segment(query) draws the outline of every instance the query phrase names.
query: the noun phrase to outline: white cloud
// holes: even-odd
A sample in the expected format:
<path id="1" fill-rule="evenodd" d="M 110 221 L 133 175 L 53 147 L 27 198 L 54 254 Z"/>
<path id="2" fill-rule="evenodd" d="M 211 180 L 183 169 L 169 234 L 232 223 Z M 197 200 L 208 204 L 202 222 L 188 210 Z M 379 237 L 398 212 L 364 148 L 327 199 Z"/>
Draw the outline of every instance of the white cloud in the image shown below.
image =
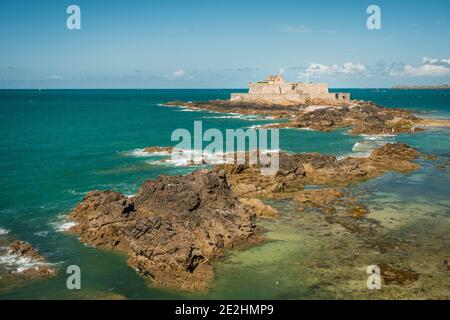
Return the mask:
<path id="1" fill-rule="evenodd" d="M 311 63 L 309 67 L 308 67 L 306 71 L 311 74 L 322 75 L 335 73 L 335 68 L 336 70 L 337 65 L 329 66 L 321 64 L 315 63 Z"/>
<path id="2" fill-rule="evenodd" d="M 167 75 L 165 75 L 165 77 L 171 80 L 183 77 L 186 73 L 184 70 L 180 69 L 178 70 L 177 70 L 171 74 Z"/>
<path id="3" fill-rule="evenodd" d="M 309 74 L 314 75 L 321 75 L 350 74 L 357 74 L 362 73 L 366 70 L 366 66 L 360 63 L 346 62 L 342 66 L 335 64 L 330 66 L 322 64 L 315 63 L 311 63 L 309 67 L 306 70 Z"/>
<path id="4" fill-rule="evenodd" d="M 392 70 L 390 73 L 391 76 L 407 76 L 418 77 L 439 76 L 450 75 L 450 59 L 440 59 L 427 57 L 423 57 L 422 61 L 422 65 L 416 67 L 409 64 L 404 66 L 402 70 L 398 71 Z"/>
<path id="5" fill-rule="evenodd" d="M 364 72 L 366 70 L 366 66 L 360 63 L 355 63 L 357 64 L 350 62 L 346 62 L 341 69 L 341 72 L 345 74 L 349 74 L 360 73 Z"/>
<path id="6" fill-rule="evenodd" d="M 423 57 L 422 60 L 423 64 L 433 64 L 439 61 L 439 59 L 436 59 L 427 57 Z"/>
<path id="7" fill-rule="evenodd" d="M 443 66 L 431 64 L 426 64 L 419 67 L 414 67 L 410 65 L 407 65 L 404 67 L 403 74 L 409 76 L 441 76 L 450 74 L 450 68 Z"/>
<path id="8" fill-rule="evenodd" d="M 450 65 L 450 59 L 440 59 L 425 57 L 422 60 L 424 65 L 425 64 L 442 65 Z"/>
<path id="9" fill-rule="evenodd" d="M 280 75 L 284 75 L 286 71 L 285 68 L 280 68 L 278 74 Z"/>

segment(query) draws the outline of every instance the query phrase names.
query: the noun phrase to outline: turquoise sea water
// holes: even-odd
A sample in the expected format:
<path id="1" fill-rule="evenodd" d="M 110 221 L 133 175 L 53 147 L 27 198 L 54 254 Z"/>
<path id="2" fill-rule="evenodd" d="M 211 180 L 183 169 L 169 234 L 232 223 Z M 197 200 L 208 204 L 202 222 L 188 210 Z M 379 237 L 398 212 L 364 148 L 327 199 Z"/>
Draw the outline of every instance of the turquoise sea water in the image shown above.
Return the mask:
<path id="1" fill-rule="evenodd" d="M 319 214 L 298 213 L 289 202 L 272 203 L 283 213 L 279 221 L 261 221 L 267 241 L 261 245 L 230 252 L 226 258 L 216 263 L 216 285 L 207 295 L 189 294 L 153 288 L 127 266 L 123 255 L 87 247 L 75 237 L 60 231 L 64 217 L 83 197 L 87 191 L 113 189 L 128 195 L 136 192 L 143 181 L 164 174 L 184 174 L 196 168 L 159 163 L 157 157 L 143 157 L 139 150 L 145 147 L 175 145 L 170 140 L 171 132 L 179 127 L 193 130 L 194 120 L 202 120 L 204 128 L 222 129 L 248 127 L 266 123 L 271 120 L 163 107 L 159 104 L 173 100 L 193 101 L 228 98 L 232 90 L 214 90 L 0 90 L 0 247 L 15 238 L 29 241 L 61 271 L 56 279 L 24 283 L 5 283 L 0 277 L 0 299 L 23 298 L 39 299 L 56 298 L 62 299 L 123 297 L 128 299 L 195 298 L 285 298 L 291 299 L 400 297 L 404 298 L 450 296 L 448 271 L 443 268 L 443 260 L 450 257 L 450 177 L 448 168 L 438 167 L 450 158 L 450 130 L 438 128 L 422 133 L 392 137 L 349 136 L 344 129 L 329 133 L 293 129 L 280 131 L 280 148 L 287 151 L 300 152 L 319 152 L 340 156 L 363 153 L 385 142 L 403 141 L 423 151 L 437 156 L 437 161 L 419 160 L 422 168 L 416 172 L 407 174 L 389 173 L 384 176 L 353 187 L 353 191 L 361 196 L 371 210 L 367 223 L 376 221 L 377 235 L 355 235 L 321 218 Z M 450 91 L 436 91 L 373 89 L 349 89 L 353 98 L 371 100 L 384 106 L 408 108 L 425 117 L 450 118 Z M 417 281 L 403 288 L 392 287 L 375 293 L 365 289 L 365 266 L 385 261 L 417 271 L 420 275 Z M 82 291 L 66 290 L 66 266 L 77 264 L 82 268 Z M 401 239 L 403 244 L 387 252 L 381 252 L 370 245 L 369 237 L 383 239 Z M 0 256 L 0 270 L 17 266 Z"/>

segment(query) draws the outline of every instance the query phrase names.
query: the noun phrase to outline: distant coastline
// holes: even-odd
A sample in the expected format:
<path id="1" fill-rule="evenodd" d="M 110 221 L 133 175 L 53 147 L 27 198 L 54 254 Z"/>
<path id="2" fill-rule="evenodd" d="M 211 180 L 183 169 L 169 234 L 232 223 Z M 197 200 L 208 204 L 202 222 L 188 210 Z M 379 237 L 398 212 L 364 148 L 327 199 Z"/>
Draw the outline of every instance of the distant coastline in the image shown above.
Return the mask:
<path id="1" fill-rule="evenodd" d="M 420 86 L 410 86 L 400 85 L 392 87 L 392 89 L 403 90 L 450 90 L 450 84 L 443 84 L 441 85 Z"/>

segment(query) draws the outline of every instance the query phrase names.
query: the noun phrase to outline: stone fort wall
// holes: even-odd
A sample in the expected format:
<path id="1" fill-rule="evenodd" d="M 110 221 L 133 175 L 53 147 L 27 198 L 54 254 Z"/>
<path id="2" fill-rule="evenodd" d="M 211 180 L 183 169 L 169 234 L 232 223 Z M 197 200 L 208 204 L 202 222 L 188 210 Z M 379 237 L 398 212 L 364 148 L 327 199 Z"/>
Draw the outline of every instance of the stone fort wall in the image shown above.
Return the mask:
<path id="1" fill-rule="evenodd" d="M 231 94 L 231 101 L 236 101 L 256 103 L 292 104 L 303 104 L 309 99 L 331 100 L 332 102 L 341 101 L 346 101 L 350 100 L 350 94 L 346 93 L 329 93 L 328 88 L 328 84 L 324 83 L 306 83 L 296 82 L 290 83 L 285 81 L 281 75 L 275 76 L 270 76 L 270 74 L 265 81 L 254 83 L 249 83 L 249 91 L 247 94 L 241 93 Z"/>
<path id="2" fill-rule="evenodd" d="M 256 94 L 236 93 L 232 93 L 231 96 L 231 101 L 235 101 L 255 103 L 264 103 L 285 104 L 289 104 L 306 103 L 307 95 L 295 94 L 282 94 L 284 95 L 276 94 Z"/>
<path id="3" fill-rule="evenodd" d="M 333 102 L 342 102 L 350 100 L 350 95 L 347 93 L 327 93 L 305 94 L 258 94 L 236 93 L 232 93 L 230 100 L 237 102 L 262 103 L 270 103 L 283 105 L 290 104 L 302 104 L 306 103 L 308 99 L 316 99 L 329 100 Z"/>
<path id="4" fill-rule="evenodd" d="M 260 83 L 253 84 L 253 83 L 249 85 L 249 94 L 328 94 L 328 85 L 325 83 L 295 83 L 273 84 L 258 84 Z"/>

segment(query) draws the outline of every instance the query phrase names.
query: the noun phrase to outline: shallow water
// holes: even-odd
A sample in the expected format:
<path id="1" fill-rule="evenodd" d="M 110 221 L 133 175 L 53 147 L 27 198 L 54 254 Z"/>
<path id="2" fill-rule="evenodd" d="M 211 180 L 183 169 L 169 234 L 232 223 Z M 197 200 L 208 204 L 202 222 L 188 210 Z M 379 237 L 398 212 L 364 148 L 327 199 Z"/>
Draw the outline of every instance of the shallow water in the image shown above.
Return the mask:
<path id="1" fill-rule="evenodd" d="M 186 128 L 192 131 L 194 120 L 203 120 L 204 128 L 234 128 L 255 126 L 271 120 L 205 112 L 186 112 L 181 108 L 166 108 L 158 105 L 171 100 L 187 101 L 228 98 L 230 90 L 172 90 L 12 91 L 0 90 L 0 110 L 2 117 L 0 124 L 0 169 L 0 248 L 13 238 L 29 241 L 60 270 L 60 275 L 53 279 L 27 283 L 10 281 L 5 275 L 6 262 L 0 265 L 0 298 L 57 298 L 62 299 L 103 298 L 154 299 L 174 298 L 275 298 L 279 299 L 356 298 L 434 298 L 450 295 L 449 271 L 444 268 L 443 261 L 450 258 L 450 230 L 449 167 L 442 166 L 450 156 L 450 130 L 438 129 L 416 134 L 391 137 L 350 136 L 343 130 L 327 133 L 302 130 L 280 130 L 281 149 L 294 152 L 319 152 L 341 156 L 351 154 L 360 155 L 385 142 L 402 141 L 438 157 L 436 161 L 420 159 L 421 169 L 409 174 L 392 173 L 349 188 L 359 201 L 369 206 L 370 212 L 360 223 L 362 232 L 356 234 L 337 223 L 332 223 L 322 214 L 313 210 L 299 212 L 293 203 L 287 201 L 271 203 L 283 213 L 280 220 L 261 220 L 258 225 L 264 230 L 265 242 L 260 245 L 233 251 L 216 263 L 216 280 L 214 288 L 206 295 L 180 293 L 151 287 L 126 265 L 126 257 L 120 254 L 86 247 L 75 237 L 61 232 L 65 215 L 81 200 L 87 191 L 113 189 L 128 195 L 134 194 L 144 180 L 156 177 L 160 174 L 184 174 L 195 168 L 157 164 L 158 157 L 143 157 L 136 151 L 148 146 L 174 145 L 169 136 L 175 128 Z M 351 90 L 353 97 L 372 100 L 385 106 L 411 108 L 423 116 L 450 117 L 450 103 L 447 91 L 397 91 L 384 90 Z M 383 286 L 382 290 L 371 291 L 366 288 L 366 266 L 379 263 L 389 263 L 419 273 L 418 280 L 408 284 Z M 72 264 L 80 265 L 82 272 L 82 291 L 67 291 L 65 268 Z"/>

